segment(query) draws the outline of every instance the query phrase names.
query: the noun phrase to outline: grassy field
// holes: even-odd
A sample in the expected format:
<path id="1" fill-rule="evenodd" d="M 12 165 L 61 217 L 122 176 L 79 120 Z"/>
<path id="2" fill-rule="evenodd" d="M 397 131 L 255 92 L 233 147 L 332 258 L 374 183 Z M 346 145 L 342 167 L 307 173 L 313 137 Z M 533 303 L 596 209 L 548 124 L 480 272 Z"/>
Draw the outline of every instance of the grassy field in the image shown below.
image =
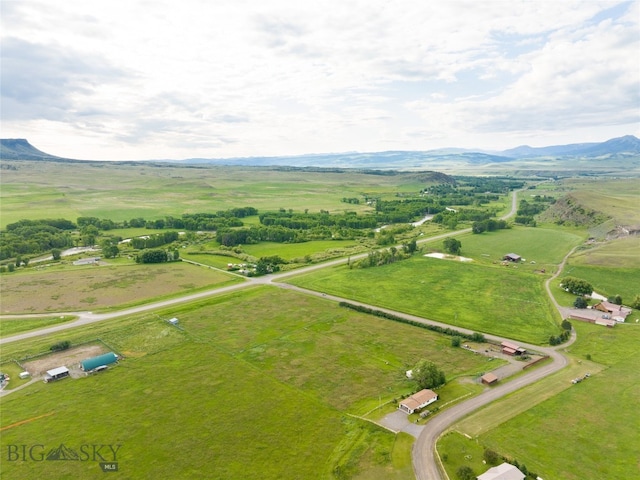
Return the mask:
<path id="1" fill-rule="evenodd" d="M 293 284 L 410 313 L 479 331 L 493 333 L 535 343 L 545 343 L 551 335 L 557 334 L 559 318 L 546 299 L 543 286 L 546 275 L 532 273 L 535 266 L 527 265 L 526 269 L 494 264 L 490 258 L 477 262 L 467 263 L 429 258 L 421 256 L 386 266 L 366 269 L 350 269 L 345 266 L 326 269 L 289 280 Z M 508 238 L 510 232 L 502 232 L 498 235 L 484 237 L 480 235 L 463 237 L 463 254 L 467 244 L 475 245 L 469 249 L 476 252 L 496 250 L 502 239 Z M 559 261 L 562 253 L 558 247 L 538 257 L 548 262 Z M 475 244 L 477 236 L 480 242 L 491 241 L 492 247 Z"/>
<path id="2" fill-rule="evenodd" d="M 39 329 L 63 323 L 75 319 L 71 316 L 66 316 L 61 316 L 36 317 L 32 318 L 4 318 L 0 319 L 0 337 L 6 337 L 31 330 Z"/>
<path id="3" fill-rule="evenodd" d="M 2 276 L 2 313 L 35 313 L 53 311 L 66 311 L 105 310 L 144 303 L 151 300 L 174 296 L 211 287 L 218 287 L 243 280 L 224 273 L 209 269 L 199 268 L 184 262 L 150 265 L 127 264 L 104 266 L 60 266 L 43 269 L 26 269 Z"/>
<path id="4" fill-rule="evenodd" d="M 393 198 L 396 192 L 416 192 L 433 182 L 427 175 L 412 173 L 396 175 L 373 175 L 354 172 L 320 172 L 264 168 L 220 167 L 188 167 L 141 165 L 127 165 L 111 163 L 78 165 L 61 163 L 20 161 L 12 162 L 18 170 L 3 170 L 1 200 L 2 210 L 0 229 L 26 216 L 31 219 L 61 217 L 73 220 L 80 216 L 92 216 L 120 221 L 141 217 L 148 219 L 162 218 L 167 215 L 179 216 L 184 213 L 213 212 L 239 207 L 252 206 L 262 211 L 293 208 L 298 212 L 307 208 L 311 211 L 366 211 L 372 208 L 363 203 L 359 205 L 343 203 L 342 197 L 356 197 L 364 199 L 363 195 Z"/>
<path id="5" fill-rule="evenodd" d="M 262 287 L 152 314 L 115 320 L 45 338 L 3 346 L 2 361 L 46 351 L 49 345 L 64 338 L 77 343 L 97 338 L 127 357 L 117 366 L 99 375 L 47 384 L 40 382 L 2 399 L 2 446 L 37 442 L 52 448 L 62 443 L 71 448 L 86 443 L 123 444 L 118 459 L 123 478 L 179 478 L 208 476 L 218 478 L 332 478 L 332 472 L 348 472 L 351 478 L 376 478 L 379 472 L 389 472 L 389 478 L 413 478 L 409 459 L 410 441 L 344 415 L 359 412 L 374 399 L 387 401 L 414 388 L 403 372 L 421 358 L 431 358 L 452 377 L 484 370 L 487 359 L 450 346 L 450 339 L 420 329 L 353 312 L 325 300 L 269 287 Z M 92 478 L 103 474 L 95 462 L 2 462 L 2 478 L 52 477 L 59 478 Z M 183 331 L 169 325 L 161 319 L 178 316 Z"/>

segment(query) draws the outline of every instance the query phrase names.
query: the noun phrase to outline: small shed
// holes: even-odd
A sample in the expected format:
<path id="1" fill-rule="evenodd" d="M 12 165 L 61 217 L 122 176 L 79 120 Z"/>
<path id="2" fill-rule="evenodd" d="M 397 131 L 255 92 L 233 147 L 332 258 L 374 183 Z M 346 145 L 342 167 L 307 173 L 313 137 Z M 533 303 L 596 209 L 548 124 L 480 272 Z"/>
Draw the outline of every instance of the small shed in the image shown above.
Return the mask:
<path id="1" fill-rule="evenodd" d="M 510 254 L 506 254 L 503 258 L 504 260 L 509 261 L 516 263 L 521 261 L 521 256 L 514 253 L 508 253 Z"/>
<path id="2" fill-rule="evenodd" d="M 109 352 L 109 353 L 87 359 L 80 361 L 81 369 L 86 372 L 91 371 L 99 367 L 109 365 L 118 361 L 118 357 L 114 352 Z"/>
<path id="3" fill-rule="evenodd" d="M 70 374 L 69 370 L 66 367 L 62 366 L 46 371 L 44 381 L 46 383 L 58 380 L 69 376 Z"/>
<path id="4" fill-rule="evenodd" d="M 179 322 L 178 318 L 175 317 L 170 319 L 169 318 L 168 322 L 173 325 L 177 325 Z"/>
<path id="5" fill-rule="evenodd" d="M 485 374 L 481 377 L 481 382 L 486 385 L 490 385 L 494 384 L 498 382 L 498 378 L 494 373 L 490 372 Z"/>
<path id="6" fill-rule="evenodd" d="M 25 379 L 29 377 L 30 375 L 30 373 L 28 371 L 24 371 L 19 373 L 19 378 L 21 379 Z"/>

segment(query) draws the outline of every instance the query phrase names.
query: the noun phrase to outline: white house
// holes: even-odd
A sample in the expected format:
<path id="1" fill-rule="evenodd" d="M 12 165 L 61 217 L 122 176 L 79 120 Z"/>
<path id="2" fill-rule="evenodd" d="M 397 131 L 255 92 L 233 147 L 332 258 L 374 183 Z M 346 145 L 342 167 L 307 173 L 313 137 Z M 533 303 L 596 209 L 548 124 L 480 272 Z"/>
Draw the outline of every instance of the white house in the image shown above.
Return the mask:
<path id="1" fill-rule="evenodd" d="M 516 467 L 508 463 L 503 463 L 495 467 L 490 468 L 488 471 L 477 477 L 477 480 L 525 480 L 525 475 Z"/>
<path id="2" fill-rule="evenodd" d="M 438 395 L 430 389 L 424 389 L 420 391 L 401 401 L 398 408 L 407 414 L 411 414 L 415 411 L 424 407 L 438 400 Z"/>

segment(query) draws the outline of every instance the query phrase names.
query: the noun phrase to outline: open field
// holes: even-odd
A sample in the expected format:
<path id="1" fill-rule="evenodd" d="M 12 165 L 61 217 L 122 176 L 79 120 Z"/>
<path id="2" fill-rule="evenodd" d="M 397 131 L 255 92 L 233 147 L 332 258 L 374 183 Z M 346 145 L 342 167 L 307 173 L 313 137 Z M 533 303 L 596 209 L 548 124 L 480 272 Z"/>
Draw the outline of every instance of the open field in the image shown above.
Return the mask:
<path id="1" fill-rule="evenodd" d="M 43 328 L 66 322 L 75 319 L 71 316 L 46 316 L 48 317 L 20 318 L 6 318 L 0 319 L 0 337 L 6 337 L 31 330 Z"/>
<path id="2" fill-rule="evenodd" d="M 3 186 L 0 201 L 2 206 L 1 227 L 25 217 L 32 219 L 61 217 L 73 220 L 80 216 L 92 216 L 120 221 L 141 217 L 148 219 L 162 218 L 168 215 L 179 216 L 184 213 L 213 212 L 239 207 L 252 206 L 262 211 L 293 208 L 298 212 L 307 208 L 311 211 L 365 211 L 371 208 L 363 203 L 359 205 L 343 203 L 342 197 L 385 196 L 392 198 L 396 192 L 416 192 L 433 182 L 424 174 L 408 173 L 397 175 L 373 175 L 347 171 L 335 172 L 321 172 L 268 168 L 217 167 L 182 167 L 166 165 L 129 165 L 110 163 L 70 164 L 50 162 L 6 161 L 16 166 L 17 170 L 3 170 Z"/>
<path id="3" fill-rule="evenodd" d="M 482 332 L 493 333 L 534 343 L 545 343 L 550 336 L 558 333 L 559 317 L 545 297 L 543 282 L 546 277 L 536 274 L 523 272 L 516 268 L 497 265 L 481 265 L 422 257 L 416 257 L 386 266 L 364 269 L 350 269 L 343 265 L 289 279 L 289 283 L 413 314 Z"/>
<path id="4" fill-rule="evenodd" d="M 214 270 L 201 268 L 182 262 L 164 264 L 104 266 L 70 266 L 41 270 L 29 269 L 3 275 L 2 280 L 2 313 L 32 313 L 54 311 L 80 311 L 106 309 L 143 303 L 155 299 L 187 293 L 208 287 L 221 286 L 242 280 Z"/>
<path id="5" fill-rule="evenodd" d="M 265 286 L 153 314 L 122 319 L 2 347 L 2 358 L 17 358 L 46 350 L 50 344 L 65 338 L 75 343 L 99 338 L 126 356 L 119 365 L 101 374 L 79 379 L 67 379 L 48 385 L 39 382 L 2 399 L 2 427 L 54 411 L 51 415 L 3 431 L 2 444 L 38 442 L 52 448 L 63 443 L 70 448 L 85 443 L 122 444 L 118 467 L 127 478 L 210 476 L 221 478 L 329 478 L 336 467 L 368 479 L 367 471 L 391 471 L 391 478 L 412 478 L 412 470 L 408 461 L 409 441 L 396 447 L 393 434 L 345 416 L 345 412 L 360 413 L 371 399 L 387 401 L 413 389 L 403 372 L 421 358 L 433 359 L 451 377 L 485 370 L 488 359 L 450 346 L 450 339 L 424 330 L 357 313 L 321 299 Z M 8 479 L 29 476 L 89 478 L 102 473 L 94 462 L 2 463 L 2 477 Z M 183 331 L 161 320 L 177 316 Z"/>

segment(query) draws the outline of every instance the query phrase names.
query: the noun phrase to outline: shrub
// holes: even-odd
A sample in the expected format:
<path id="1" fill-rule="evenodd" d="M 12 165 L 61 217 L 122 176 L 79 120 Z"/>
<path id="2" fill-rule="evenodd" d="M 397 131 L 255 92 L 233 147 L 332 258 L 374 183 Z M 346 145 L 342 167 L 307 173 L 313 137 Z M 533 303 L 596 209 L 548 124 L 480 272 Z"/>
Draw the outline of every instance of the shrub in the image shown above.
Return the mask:
<path id="1" fill-rule="evenodd" d="M 56 343 L 50 347 L 51 352 L 52 351 L 61 351 L 70 348 L 71 344 L 71 342 L 67 340 Z"/>

